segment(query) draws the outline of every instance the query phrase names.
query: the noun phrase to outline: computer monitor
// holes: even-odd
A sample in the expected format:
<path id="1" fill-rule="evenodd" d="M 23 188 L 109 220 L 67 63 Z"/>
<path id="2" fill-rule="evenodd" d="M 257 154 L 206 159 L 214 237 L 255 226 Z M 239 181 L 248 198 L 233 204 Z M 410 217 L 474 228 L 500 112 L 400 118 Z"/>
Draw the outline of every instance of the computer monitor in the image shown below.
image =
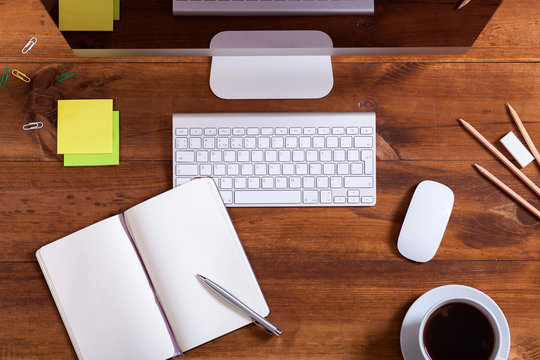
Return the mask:
<path id="1" fill-rule="evenodd" d="M 226 98 L 315 98 L 324 96 L 332 87 L 330 55 L 393 55 L 454 54 L 464 53 L 470 48 L 497 8 L 503 0 L 474 0 L 461 9 L 457 9 L 461 0 L 374 0 L 374 11 L 372 15 L 258 16 L 174 16 L 172 0 L 129 0 L 121 2 L 121 19 L 115 23 L 113 32 L 63 31 L 63 35 L 77 56 L 213 56 L 211 83 L 216 95 Z M 58 0 L 42 0 L 54 21 L 58 22 Z M 239 74 L 244 69 L 247 73 Z"/>

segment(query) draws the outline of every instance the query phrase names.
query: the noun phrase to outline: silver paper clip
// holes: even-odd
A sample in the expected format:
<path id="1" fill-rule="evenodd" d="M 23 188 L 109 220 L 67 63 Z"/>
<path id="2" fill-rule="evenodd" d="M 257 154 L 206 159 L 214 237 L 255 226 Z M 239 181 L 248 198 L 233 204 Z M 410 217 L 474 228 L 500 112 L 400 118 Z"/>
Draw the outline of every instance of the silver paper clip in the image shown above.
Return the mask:
<path id="1" fill-rule="evenodd" d="M 43 123 L 41 122 L 31 122 L 24 125 L 23 126 L 23 130 L 31 130 L 43 128 Z"/>
<path id="2" fill-rule="evenodd" d="M 24 54 L 28 53 L 34 46 L 37 42 L 37 38 L 36 37 L 32 37 L 24 47 L 21 51 Z"/>

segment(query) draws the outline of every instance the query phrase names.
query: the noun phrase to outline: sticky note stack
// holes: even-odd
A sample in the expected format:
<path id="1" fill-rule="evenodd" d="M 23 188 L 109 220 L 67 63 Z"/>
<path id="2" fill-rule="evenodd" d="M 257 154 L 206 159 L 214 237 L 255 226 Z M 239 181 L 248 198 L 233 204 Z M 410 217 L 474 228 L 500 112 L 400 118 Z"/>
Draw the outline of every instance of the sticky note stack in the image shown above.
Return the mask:
<path id="1" fill-rule="evenodd" d="M 86 166 L 119 165 L 119 111 L 113 111 L 113 99 L 87 99 L 85 100 L 58 100 L 57 139 L 57 154 L 64 154 L 64 166 Z"/>
<path id="2" fill-rule="evenodd" d="M 114 20 L 120 20 L 120 0 L 59 0 L 59 29 L 62 31 L 113 31 Z"/>

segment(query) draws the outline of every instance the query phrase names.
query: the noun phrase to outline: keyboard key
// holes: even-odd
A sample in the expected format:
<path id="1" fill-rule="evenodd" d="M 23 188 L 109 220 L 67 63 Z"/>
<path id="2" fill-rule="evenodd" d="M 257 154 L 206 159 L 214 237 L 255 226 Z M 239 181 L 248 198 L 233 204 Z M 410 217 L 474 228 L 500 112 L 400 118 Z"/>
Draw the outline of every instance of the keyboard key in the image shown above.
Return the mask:
<path id="1" fill-rule="evenodd" d="M 334 161 L 345 161 L 345 154 L 346 154 L 344 150 L 334 150 L 333 153 L 333 157 Z"/>
<path id="2" fill-rule="evenodd" d="M 373 151 L 371 150 L 362 150 L 361 154 L 361 158 L 364 163 L 364 169 L 365 173 L 369 175 L 373 174 Z"/>
<path id="3" fill-rule="evenodd" d="M 261 134 L 264 135 L 272 135 L 273 133 L 273 128 L 264 128 L 264 126 L 261 130 Z"/>
<path id="4" fill-rule="evenodd" d="M 235 137 L 237 138 L 231 138 L 230 145 L 231 148 L 234 149 L 241 149 L 243 145 L 243 139 L 241 138 Z"/>
<path id="5" fill-rule="evenodd" d="M 241 169 L 242 176 L 243 175 L 252 175 L 254 170 L 254 168 L 253 164 L 242 164 Z"/>
<path id="6" fill-rule="evenodd" d="M 302 129 L 298 127 L 293 127 L 289 129 L 289 134 L 292 135 L 301 135 L 302 133 Z"/>
<path id="7" fill-rule="evenodd" d="M 279 161 L 282 162 L 287 162 L 291 161 L 291 152 L 287 150 L 282 150 L 278 152 L 279 157 Z"/>
<path id="8" fill-rule="evenodd" d="M 320 161 L 324 162 L 328 162 L 332 160 L 332 151 L 330 150 L 321 150 L 319 154 L 320 158 Z"/>
<path id="9" fill-rule="evenodd" d="M 318 128 L 318 134 L 321 135 L 329 135 L 330 133 L 330 128 L 328 127 L 322 127 Z"/>
<path id="10" fill-rule="evenodd" d="M 259 129 L 257 128 L 247 128 L 247 134 L 250 135 L 259 135 Z"/>
<path id="11" fill-rule="evenodd" d="M 351 197 L 359 197 L 360 195 L 360 191 L 358 190 L 348 190 L 347 193 L 348 196 Z"/>
<path id="12" fill-rule="evenodd" d="M 256 146 L 256 138 L 251 137 L 247 137 L 244 139 L 245 143 L 245 148 L 248 149 L 254 149 Z"/>
<path id="13" fill-rule="evenodd" d="M 311 138 L 309 137 L 300 137 L 299 140 L 299 147 L 302 148 L 310 148 L 311 146 Z"/>
<path id="14" fill-rule="evenodd" d="M 359 131 L 357 127 L 347 127 L 346 130 L 346 134 L 349 135 L 355 135 L 359 134 Z"/>
<path id="15" fill-rule="evenodd" d="M 306 135 L 315 135 L 316 133 L 316 128 L 312 127 L 307 127 L 309 128 L 304 128 L 303 133 Z"/>
<path id="16" fill-rule="evenodd" d="M 336 127 L 332 128 L 332 134 L 335 135 L 343 135 L 345 133 L 345 129 L 342 127 Z"/>
<path id="17" fill-rule="evenodd" d="M 373 128 L 371 127 L 362 127 L 361 130 L 361 134 L 364 135 L 369 135 L 373 134 Z"/>
<path id="18" fill-rule="evenodd" d="M 250 152 L 247 150 L 239 150 L 237 154 L 237 158 L 239 162 L 246 162 L 250 161 Z M 262 161 L 262 159 L 260 160 L 253 160 L 256 161 Z"/>
<path id="19" fill-rule="evenodd" d="M 307 164 L 303 163 L 299 164 L 296 164 L 296 174 L 299 175 L 307 175 L 308 171 L 308 169 Z"/>
<path id="20" fill-rule="evenodd" d="M 253 189 L 258 189 L 260 186 L 260 179 L 258 178 L 249 178 L 248 181 L 248 188 Z M 238 192 L 237 193 L 238 195 Z"/>
<path id="21" fill-rule="evenodd" d="M 239 173 L 239 165 L 237 164 L 228 164 L 227 167 L 227 174 L 230 175 L 238 175 Z"/>
<path id="22" fill-rule="evenodd" d="M 213 162 L 221 162 L 222 160 L 222 152 L 218 150 L 215 150 L 210 152 L 210 161 Z"/>
<path id="23" fill-rule="evenodd" d="M 192 180 L 191 179 L 190 177 L 177 177 L 176 180 L 176 186 L 180 186 Z"/>
<path id="24" fill-rule="evenodd" d="M 175 141 L 175 147 L 178 149 L 186 149 L 188 146 L 188 139 L 186 138 L 176 138 Z"/>
<path id="25" fill-rule="evenodd" d="M 198 165 L 176 165 L 176 175 L 179 176 L 193 176 L 198 175 Z"/>
<path id="26" fill-rule="evenodd" d="M 347 153 L 347 160 L 351 162 L 354 161 L 359 161 L 360 157 L 360 152 L 357 150 L 348 150 Z"/>
<path id="27" fill-rule="evenodd" d="M 244 135 L 245 133 L 245 129 L 243 128 L 233 128 L 232 130 L 232 134 L 235 135 Z"/>
<path id="28" fill-rule="evenodd" d="M 275 134 L 278 135 L 284 135 L 288 134 L 287 128 L 279 127 L 275 129 Z"/>
<path id="29" fill-rule="evenodd" d="M 257 150 L 251 152 L 252 160 L 254 162 L 262 162 L 263 160 L 263 151 Z"/>
<path id="30" fill-rule="evenodd" d="M 224 164 L 217 164 L 215 165 L 214 166 L 214 175 L 225 175 L 226 171 L 226 168 Z"/>
<path id="31" fill-rule="evenodd" d="M 328 204 L 332 202 L 332 191 L 328 190 L 320 191 L 321 203 L 326 204 Z"/>
<path id="32" fill-rule="evenodd" d="M 344 180 L 344 187 L 347 188 L 368 188 L 373 186 L 373 177 L 369 176 L 358 176 L 356 177 L 345 177 Z"/>
<path id="33" fill-rule="evenodd" d="M 329 186 L 329 178 L 327 177 L 317 177 L 316 181 L 317 183 L 317 188 L 328 188 Z"/>
<path id="34" fill-rule="evenodd" d="M 374 201 L 374 197 L 370 196 L 362 196 L 361 198 L 361 202 L 364 203 L 373 203 Z"/>
<path id="35" fill-rule="evenodd" d="M 337 142 L 339 141 L 338 137 L 332 136 L 328 137 L 327 137 L 326 141 L 327 143 L 327 147 L 330 148 L 337 148 L 339 143 Z"/>
<path id="36" fill-rule="evenodd" d="M 282 137 L 275 137 L 273 138 L 272 139 L 272 148 L 283 148 L 284 146 L 284 138 Z"/>
<path id="37" fill-rule="evenodd" d="M 354 175 L 362 175 L 363 173 L 363 165 L 360 163 L 353 163 L 355 164 L 351 164 L 351 174 Z"/>
<path id="38" fill-rule="evenodd" d="M 202 147 L 202 139 L 200 138 L 190 138 L 189 143 L 189 147 L 192 149 L 198 149 Z"/>
<path id="39" fill-rule="evenodd" d="M 324 148 L 325 146 L 325 138 L 323 137 L 313 137 L 313 147 L 316 148 Z"/>
<path id="40" fill-rule="evenodd" d="M 290 179 L 289 177 L 290 188 L 300 188 L 301 186 L 301 178 L 299 177 L 291 177 Z"/>
<path id="41" fill-rule="evenodd" d="M 277 175 L 281 174 L 281 164 L 280 164 L 273 163 L 268 165 L 268 174 L 271 175 Z"/>
<path id="42" fill-rule="evenodd" d="M 177 128 L 175 131 L 176 136 L 187 136 L 188 134 L 188 129 L 186 128 Z"/>
<path id="43" fill-rule="evenodd" d="M 288 148 L 297 148 L 298 146 L 298 139 L 295 137 L 287 137 L 285 140 L 285 147 Z"/>
<path id="44" fill-rule="evenodd" d="M 348 197 L 347 199 L 348 203 L 359 203 L 360 201 L 360 197 Z"/>
<path id="45" fill-rule="evenodd" d="M 306 161 L 310 162 L 314 162 L 318 161 L 318 151 L 314 150 L 308 150 L 306 153 Z"/>
<path id="46" fill-rule="evenodd" d="M 204 176 L 208 176 L 212 175 L 212 165 L 208 164 L 204 164 L 200 165 L 200 175 Z"/>
<path id="47" fill-rule="evenodd" d="M 313 204 L 318 202 L 318 191 L 304 191 L 303 194 L 303 201 L 304 203 Z"/>
<path id="48" fill-rule="evenodd" d="M 211 149 L 215 147 L 215 139 L 213 138 L 204 138 L 203 143 L 203 148 L 207 149 Z"/>
<path id="49" fill-rule="evenodd" d="M 207 136 L 213 136 L 217 135 L 217 129 L 215 128 L 205 128 L 204 131 L 204 135 Z"/>
<path id="50" fill-rule="evenodd" d="M 225 189 L 231 189 L 233 184 L 233 179 L 228 177 L 222 177 L 220 180 L 220 188 Z"/>
<path id="51" fill-rule="evenodd" d="M 295 150 L 294 152 L 293 150 L 293 155 L 292 157 L 293 161 L 298 162 L 300 162 L 305 161 L 304 156 L 304 151 L 299 150 Z"/>
<path id="52" fill-rule="evenodd" d="M 237 204 L 301 204 L 301 191 L 283 191 L 279 190 L 269 191 L 264 191 L 260 190 L 258 191 L 235 191 L 235 199 Z"/>
<path id="53" fill-rule="evenodd" d="M 218 138 L 217 143 L 217 148 L 220 149 L 225 149 L 229 148 L 229 138 Z"/>
<path id="54" fill-rule="evenodd" d="M 266 137 L 263 137 L 258 139 L 258 148 L 262 149 L 266 149 L 270 148 L 270 138 Z"/>
<path id="55" fill-rule="evenodd" d="M 231 150 L 227 150 L 223 152 L 223 161 L 228 162 L 232 162 L 236 161 L 236 152 Z"/>
<path id="56" fill-rule="evenodd" d="M 293 175 L 294 173 L 295 166 L 293 164 L 287 163 L 288 164 L 283 164 L 282 169 L 283 176 L 284 175 Z"/>
<path id="57" fill-rule="evenodd" d="M 245 189 L 247 184 L 246 178 L 235 178 L 234 185 L 235 189 Z"/>
<path id="58" fill-rule="evenodd" d="M 333 188 L 341 188 L 342 186 L 342 178 L 340 177 L 331 177 L 330 180 L 330 187 Z"/>
<path id="59" fill-rule="evenodd" d="M 340 138 L 340 147 L 343 148 L 348 148 L 352 147 L 352 137 L 345 136 Z"/>
<path id="60" fill-rule="evenodd" d="M 195 158 L 195 152 L 191 151 L 176 151 L 176 162 L 194 162 Z"/>
<path id="61" fill-rule="evenodd" d="M 304 177 L 303 180 L 303 187 L 306 188 L 314 188 L 315 186 L 315 178 L 313 177 Z"/>
<path id="62" fill-rule="evenodd" d="M 269 151 L 265 151 L 265 161 L 268 162 L 276 162 L 277 160 L 277 152 L 274 150 L 267 150 Z"/>
<path id="63" fill-rule="evenodd" d="M 338 169 L 337 172 L 339 175 L 348 175 L 349 173 L 349 164 L 341 163 L 342 164 L 338 164 L 337 169 Z"/>
<path id="64" fill-rule="evenodd" d="M 231 133 L 231 129 L 229 128 L 219 128 L 218 130 L 218 134 L 221 135 L 230 135 Z"/>
<path id="65" fill-rule="evenodd" d="M 372 137 L 363 136 L 359 136 L 354 138 L 354 147 L 359 148 L 368 148 L 373 146 L 373 142 Z"/>
<path id="66" fill-rule="evenodd" d="M 200 136 L 204 133 L 203 132 L 202 128 L 191 128 L 190 131 L 190 135 L 195 136 Z"/>
<path id="67" fill-rule="evenodd" d="M 331 175 L 335 174 L 335 164 L 324 164 L 323 167 L 323 173 L 326 175 Z"/>
<path id="68" fill-rule="evenodd" d="M 227 204 L 231 204 L 233 201 L 233 195 L 232 191 L 220 191 L 220 194 L 224 203 Z"/>
<path id="69" fill-rule="evenodd" d="M 257 163 L 259 164 L 255 164 L 255 174 L 258 175 L 266 175 L 267 173 L 267 165 L 265 164 Z"/>
<path id="70" fill-rule="evenodd" d="M 282 189 L 287 188 L 287 178 L 285 177 L 276 177 L 275 182 L 275 187 L 279 189 Z"/>
<path id="71" fill-rule="evenodd" d="M 319 163 L 313 163 L 309 165 L 309 173 L 312 175 L 320 175 L 322 172 L 322 165 Z"/>
<path id="72" fill-rule="evenodd" d="M 346 197 L 342 196 L 338 196 L 334 197 L 334 203 L 338 204 L 342 204 L 346 202 Z"/>

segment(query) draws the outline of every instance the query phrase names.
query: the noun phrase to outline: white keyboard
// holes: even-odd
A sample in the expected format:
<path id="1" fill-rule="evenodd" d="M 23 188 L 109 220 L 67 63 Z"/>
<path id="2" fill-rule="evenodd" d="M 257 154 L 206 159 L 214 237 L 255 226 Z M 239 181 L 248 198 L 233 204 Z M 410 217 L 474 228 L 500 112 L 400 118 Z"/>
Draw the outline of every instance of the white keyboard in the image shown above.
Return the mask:
<path id="1" fill-rule="evenodd" d="M 178 186 L 197 177 L 213 177 L 226 206 L 237 207 L 272 206 L 373 206 L 376 201 L 376 144 L 375 113 L 243 113 L 217 114 L 173 114 L 173 185 Z"/>

